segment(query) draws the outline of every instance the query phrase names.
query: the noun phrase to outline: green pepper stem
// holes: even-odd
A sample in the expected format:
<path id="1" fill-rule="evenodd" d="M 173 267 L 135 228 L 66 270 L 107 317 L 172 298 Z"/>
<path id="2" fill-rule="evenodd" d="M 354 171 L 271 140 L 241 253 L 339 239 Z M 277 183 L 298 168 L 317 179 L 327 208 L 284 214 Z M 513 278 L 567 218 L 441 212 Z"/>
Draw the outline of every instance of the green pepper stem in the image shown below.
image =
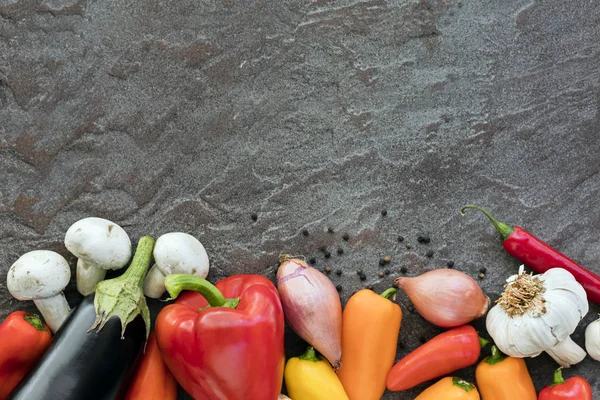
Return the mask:
<path id="1" fill-rule="evenodd" d="M 499 221 L 494 218 L 489 212 L 482 208 L 474 205 L 467 205 L 460 209 L 463 216 L 465 215 L 465 210 L 470 208 L 475 209 L 482 212 L 492 223 L 500 235 L 502 240 L 503 241 L 507 239 L 514 231 L 514 227 Z"/>
<path id="2" fill-rule="evenodd" d="M 218 307 L 226 305 L 226 300 L 222 293 L 213 285 L 208 281 L 200 277 L 186 274 L 173 274 L 165 276 L 164 283 L 167 290 L 172 299 L 177 298 L 180 293 L 185 290 L 190 291 L 195 291 L 201 294 L 207 301 L 211 307 Z"/>
<path id="3" fill-rule="evenodd" d="M 127 269 L 118 279 L 121 280 L 128 280 L 136 283 L 137 286 L 142 287 L 143 282 L 149 267 L 155 242 L 152 236 L 145 236 L 139 239 L 137 248 L 129 267 Z"/>
<path id="4" fill-rule="evenodd" d="M 305 353 L 298 357 L 299 359 L 307 361 L 315 362 L 319 361 L 319 359 L 316 355 L 316 353 L 313 347 L 311 346 L 310 348 L 309 346 Z"/>
<path id="5" fill-rule="evenodd" d="M 481 337 L 479 337 L 479 339 L 480 347 L 483 348 L 489 344 L 490 342 L 490 341 Z"/>
<path id="6" fill-rule="evenodd" d="M 466 381 L 456 377 L 453 377 L 452 380 L 453 385 L 461 388 L 467 392 L 469 392 L 474 389 L 474 385 Z"/>
<path id="7" fill-rule="evenodd" d="M 25 314 L 23 318 L 32 326 L 39 331 L 46 331 L 48 330 L 44 325 L 41 320 L 37 315 L 31 314 Z"/>
<path id="8" fill-rule="evenodd" d="M 562 367 L 560 367 L 554 371 L 553 377 L 553 381 L 549 386 L 551 387 L 556 385 L 563 384 L 565 381 L 562 375 Z"/>
<path id="9" fill-rule="evenodd" d="M 492 365 L 496 364 L 502 361 L 507 358 L 507 356 L 501 352 L 499 350 L 495 345 L 492 345 L 491 350 L 491 356 L 487 357 L 485 360 L 486 364 Z"/>
<path id="10" fill-rule="evenodd" d="M 381 294 L 384 298 L 389 299 L 391 297 L 395 298 L 397 292 L 396 288 L 392 288 L 394 287 L 390 288 L 389 288 L 382 293 Z"/>

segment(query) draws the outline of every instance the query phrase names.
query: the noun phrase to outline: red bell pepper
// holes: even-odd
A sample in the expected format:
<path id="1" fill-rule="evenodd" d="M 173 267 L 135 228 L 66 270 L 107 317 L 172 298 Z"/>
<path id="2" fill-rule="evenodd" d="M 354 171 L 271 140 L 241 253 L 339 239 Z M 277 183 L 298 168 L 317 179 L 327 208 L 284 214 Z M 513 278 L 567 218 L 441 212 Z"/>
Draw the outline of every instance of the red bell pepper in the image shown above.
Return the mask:
<path id="1" fill-rule="evenodd" d="M 24 311 L 15 311 L 8 316 L 0 326 L 0 400 L 4 400 L 15 388 L 27 373 L 36 365 L 48 348 L 51 342 L 52 338 L 50 331 L 46 325 L 42 323 L 38 317 Z"/>
<path id="2" fill-rule="evenodd" d="M 552 383 L 541 390 L 537 400 L 592 400 L 592 389 L 589 383 L 584 378 L 576 376 L 565 380 L 562 375 L 562 368 L 558 368 L 554 373 L 554 378 Z"/>
<path id="3" fill-rule="evenodd" d="M 172 298 L 176 298 L 182 290 L 193 290 L 182 295 L 176 302 L 163 308 L 157 316 L 155 330 L 159 347 L 165 362 L 181 386 L 195 399 L 210 400 L 273 400 L 277 398 L 281 390 L 285 359 L 284 352 L 284 317 L 279 295 L 274 285 L 262 275 L 237 275 L 221 280 L 214 286 L 204 279 L 192 275 L 175 274 L 165 277 L 165 285 Z"/>

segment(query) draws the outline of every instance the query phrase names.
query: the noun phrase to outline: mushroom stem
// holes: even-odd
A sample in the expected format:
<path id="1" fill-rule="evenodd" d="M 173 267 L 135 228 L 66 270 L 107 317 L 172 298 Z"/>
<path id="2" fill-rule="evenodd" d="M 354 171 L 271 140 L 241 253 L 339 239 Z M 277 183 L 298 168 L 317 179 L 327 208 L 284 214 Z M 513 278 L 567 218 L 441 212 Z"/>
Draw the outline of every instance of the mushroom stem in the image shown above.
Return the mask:
<path id="1" fill-rule="evenodd" d="M 586 352 L 569 337 L 568 337 L 551 348 L 546 350 L 546 353 L 552 357 L 560 366 L 567 368 L 574 364 L 581 362 L 586 356 Z"/>
<path id="2" fill-rule="evenodd" d="M 87 263 L 82 259 L 78 259 L 77 263 L 76 274 L 77 290 L 84 296 L 86 296 L 94 291 L 97 284 L 105 278 L 106 274 L 106 270 L 91 265 Z"/>
<path id="3" fill-rule="evenodd" d="M 152 298 L 159 298 L 166 290 L 164 282 L 165 275 L 162 273 L 156 264 L 154 264 L 148 273 L 145 279 L 143 289 L 146 296 Z"/>
<path id="4" fill-rule="evenodd" d="M 54 334 L 60 327 L 70 312 L 70 308 L 63 293 L 62 292 L 52 297 L 41 299 L 34 299 L 34 303 L 42 315 L 46 323 Z"/>

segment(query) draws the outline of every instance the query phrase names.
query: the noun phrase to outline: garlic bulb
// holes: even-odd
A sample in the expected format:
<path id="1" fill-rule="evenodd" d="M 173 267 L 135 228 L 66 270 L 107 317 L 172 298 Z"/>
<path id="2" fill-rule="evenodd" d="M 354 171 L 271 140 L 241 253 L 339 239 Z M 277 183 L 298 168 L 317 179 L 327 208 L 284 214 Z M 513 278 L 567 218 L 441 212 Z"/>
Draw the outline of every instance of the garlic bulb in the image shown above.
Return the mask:
<path id="1" fill-rule="evenodd" d="M 585 346 L 588 354 L 595 360 L 600 361 L 600 319 L 598 319 L 588 325 L 585 332 Z"/>
<path id="2" fill-rule="evenodd" d="M 497 304 L 488 313 L 486 321 L 487 330 L 500 350 L 507 355 L 515 357 L 535 357 L 545 350 L 560 366 L 567 367 L 583 360 L 586 354 L 584 350 L 571 340 L 570 336 L 576 328 L 580 320 L 587 314 L 589 307 L 586 294 L 583 288 L 568 271 L 560 268 L 553 268 L 540 275 L 525 274 L 521 265 L 518 275 L 510 277 L 503 293 Z"/>

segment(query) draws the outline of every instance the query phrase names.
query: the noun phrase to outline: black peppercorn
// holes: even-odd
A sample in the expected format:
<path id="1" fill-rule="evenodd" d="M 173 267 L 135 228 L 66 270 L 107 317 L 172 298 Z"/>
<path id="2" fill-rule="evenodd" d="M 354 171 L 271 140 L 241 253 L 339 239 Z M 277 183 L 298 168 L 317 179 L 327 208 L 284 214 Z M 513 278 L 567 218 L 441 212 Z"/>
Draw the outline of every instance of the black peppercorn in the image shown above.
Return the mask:
<path id="1" fill-rule="evenodd" d="M 434 253 L 434 251 L 433 250 L 429 250 L 426 254 L 426 256 L 430 258 L 433 257 Z"/>
<path id="2" fill-rule="evenodd" d="M 430 243 L 430 239 L 431 240 L 428 236 L 425 236 L 419 235 L 417 239 L 418 242 L 422 244 L 426 244 Z"/>
<path id="3" fill-rule="evenodd" d="M 385 275 L 390 275 L 391 271 L 389 269 L 385 269 L 387 270 L 384 270 Z"/>
<path id="4" fill-rule="evenodd" d="M 347 233 L 345 233 L 342 237 L 344 241 L 348 241 L 349 239 L 349 234 Z"/>
<path id="5" fill-rule="evenodd" d="M 381 211 L 381 215 L 385 217 L 387 214 L 387 209 L 386 211 L 385 209 Z"/>
<path id="6" fill-rule="evenodd" d="M 402 274 L 406 274 L 407 272 L 407 268 L 403 266 L 404 267 L 401 267 L 400 271 Z"/>
<path id="7" fill-rule="evenodd" d="M 316 264 L 316 259 L 315 257 L 311 257 L 309 260 L 309 263 L 312 265 Z"/>
<path id="8" fill-rule="evenodd" d="M 361 273 L 360 276 L 360 280 L 364 281 L 365 279 L 366 281 L 367 277 L 364 273 Z"/>
<path id="9" fill-rule="evenodd" d="M 447 263 L 447 267 L 449 268 L 453 268 L 454 266 L 454 262 L 452 261 L 448 261 Z"/>
<path id="10" fill-rule="evenodd" d="M 257 221 L 258 217 L 259 216 L 255 213 L 253 213 L 251 214 L 251 218 L 253 221 Z"/>
<path id="11" fill-rule="evenodd" d="M 344 252 L 344 251 L 341 247 L 337 249 L 337 253 L 338 255 L 342 255 Z"/>
<path id="12" fill-rule="evenodd" d="M 335 271 L 336 275 L 341 276 L 342 274 L 342 270 L 340 269 L 338 269 Z"/>
<path id="13" fill-rule="evenodd" d="M 333 233 L 334 231 L 332 227 L 328 227 L 327 229 L 328 233 Z"/>
<path id="14" fill-rule="evenodd" d="M 483 268 L 480 268 L 479 272 L 482 273 L 486 273 L 487 271 L 486 267 L 481 267 Z"/>
<path id="15" fill-rule="evenodd" d="M 306 229 L 305 228 L 302 232 L 303 235 L 305 236 L 309 236 L 309 231 Z"/>
<path id="16" fill-rule="evenodd" d="M 379 266 L 384 266 L 385 264 L 385 262 L 383 258 L 379 260 Z"/>
<path id="17" fill-rule="evenodd" d="M 338 284 L 336 287 L 336 288 L 338 292 L 341 292 L 343 288 L 342 285 Z"/>
<path id="18" fill-rule="evenodd" d="M 400 235 L 401 236 L 398 236 L 397 240 L 399 241 L 397 242 L 402 242 L 404 241 L 404 237 Z"/>
<path id="19" fill-rule="evenodd" d="M 330 258 L 331 257 L 331 253 L 329 251 L 325 251 L 324 253 L 324 257 L 326 258 Z"/>

